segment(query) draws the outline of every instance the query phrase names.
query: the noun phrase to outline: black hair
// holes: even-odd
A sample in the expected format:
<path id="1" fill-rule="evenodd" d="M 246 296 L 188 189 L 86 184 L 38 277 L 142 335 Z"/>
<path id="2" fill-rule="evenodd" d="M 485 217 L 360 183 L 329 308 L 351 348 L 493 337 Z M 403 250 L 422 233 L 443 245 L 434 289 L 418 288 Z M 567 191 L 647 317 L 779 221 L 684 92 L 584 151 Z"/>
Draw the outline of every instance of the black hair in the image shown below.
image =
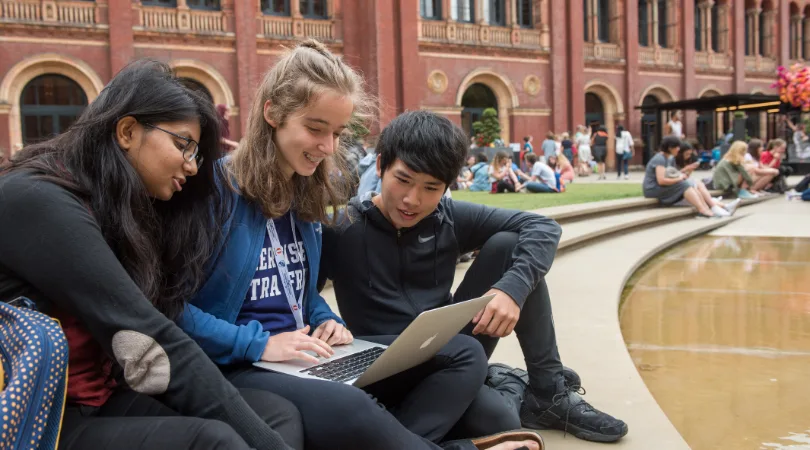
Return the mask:
<path id="1" fill-rule="evenodd" d="M 680 148 L 681 141 L 678 137 L 674 136 L 665 136 L 662 140 L 660 144 L 659 149 L 666 154 L 671 154 L 671 149 L 676 147 Z"/>
<path id="2" fill-rule="evenodd" d="M 481 162 L 488 163 L 489 161 L 487 155 L 483 152 L 476 154 L 476 160 L 477 162 Z"/>
<path id="3" fill-rule="evenodd" d="M 679 153 L 675 157 L 675 165 L 680 169 L 684 168 L 686 165 L 691 164 L 691 160 L 695 155 L 690 156 L 689 160 L 686 159 L 686 151 L 690 150 L 694 150 L 694 147 L 688 142 L 683 139 L 680 143 L 680 149 Z"/>
<path id="4" fill-rule="evenodd" d="M 623 126 L 622 125 L 618 125 L 617 130 L 617 134 L 620 134 L 625 130 Z"/>
<path id="5" fill-rule="evenodd" d="M 393 119 L 381 132 L 377 148 L 380 160 L 381 176 L 398 159 L 415 172 L 428 174 L 449 186 L 456 178 L 464 163 L 468 152 L 467 136 L 461 129 L 445 117 L 428 111 L 420 110 L 404 113 Z"/>
<path id="6" fill-rule="evenodd" d="M 529 142 L 530 138 L 527 136 L 523 138 L 524 142 Z"/>
<path id="7" fill-rule="evenodd" d="M 220 156 L 220 122 L 213 105 L 209 100 L 183 86 L 173 74 L 169 65 L 150 60 L 140 60 L 129 64 L 114 77 L 68 130 L 52 139 L 25 147 L 0 169 L 0 174 L 21 170 L 31 171 L 35 177 L 55 183 L 72 192 L 84 201 L 96 220 L 106 241 L 131 278 L 158 310 L 173 320 L 183 311 L 185 301 L 193 295 L 205 279 L 204 265 L 214 248 L 213 236 L 221 232 L 221 221 L 227 208 L 221 191 L 216 187 L 222 174 L 215 162 Z M 195 176 L 189 177 L 181 192 L 175 193 L 170 201 L 157 201 L 150 197 L 139 175 L 128 161 L 115 136 L 118 120 L 130 116 L 140 123 L 157 125 L 188 120 L 200 120 L 199 154 L 205 157 Z M 145 127 L 145 133 L 155 132 Z"/>

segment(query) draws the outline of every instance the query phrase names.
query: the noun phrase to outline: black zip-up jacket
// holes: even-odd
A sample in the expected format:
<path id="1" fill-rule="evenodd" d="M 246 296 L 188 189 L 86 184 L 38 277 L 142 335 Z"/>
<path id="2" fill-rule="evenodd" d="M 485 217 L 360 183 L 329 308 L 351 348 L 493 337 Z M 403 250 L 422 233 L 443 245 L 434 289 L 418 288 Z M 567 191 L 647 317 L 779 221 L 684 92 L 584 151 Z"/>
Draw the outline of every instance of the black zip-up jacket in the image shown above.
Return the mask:
<path id="1" fill-rule="evenodd" d="M 27 296 L 46 312 L 53 307 L 68 312 L 84 325 L 106 354 L 115 358 L 122 368 L 125 382 L 135 391 L 152 395 L 181 415 L 219 420 L 229 425 L 253 448 L 262 450 L 289 449 L 278 434 L 267 425 L 247 404 L 236 389 L 192 339 L 153 306 L 129 276 L 104 238 L 99 226 L 81 198 L 56 184 L 36 178 L 27 172 L 18 172 L 0 176 L 0 301 L 9 301 L 19 296 Z"/>
<path id="2" fill-rule="evenodd" d="M 458 256 L 482 247 L 487 240 L 498 232 L 507 231 L 518 233 L 518 242 L 513 253 L 514 264 L 493 287 L 510 295 L 521 307 L 529 294 L 549 271 L 561 236 L 561 228 L 554 220 L 532 213 L 496 208 L 443 198 L 435 211 L 412 228 L 396 230 L 371 200 L 372 192 L 350 200 L 347 213 L 335 227 L 324 228 L 321 267 L 321 283 L 327 278 L 332 279 L 341 315 L 355 335 L 374 335 L 399 334 L 423 311 L 446 305 L 452 301 L 451 290 Z"/>

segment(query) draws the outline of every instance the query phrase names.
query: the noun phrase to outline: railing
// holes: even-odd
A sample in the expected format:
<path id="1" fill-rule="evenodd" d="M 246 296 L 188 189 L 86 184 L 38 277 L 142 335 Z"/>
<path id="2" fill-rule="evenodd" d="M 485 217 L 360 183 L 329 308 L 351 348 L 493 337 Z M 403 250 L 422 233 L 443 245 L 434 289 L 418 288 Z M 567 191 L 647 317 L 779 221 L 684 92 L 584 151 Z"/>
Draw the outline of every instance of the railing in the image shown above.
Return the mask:
<path id="1" fill-rule="evenodd" d="M 51 24 L 78 25 L 96 25 L 98 21 L 95 2 L 60 2 L 36 0 L 0 0 L 0 22 L 42 23 Z"/>
<path id="2" fill-rule="evenodd" d="M 139 23 L 141 28 L 147 30 L 174 31 L 187 31 L 197 33 L 227 33 L 227 19 L 222 11 L 207 11 L 159 7 L 148 7 L 140 6 L 138 10 Z"/>
<path id="3" fill-rule="evenodd" d="M 312 37 L 327 41 L 334 41 L 339 39 L 335 29 L 333 21 L 329 20 L 307 19 L 301 19 L 281 16 L 263 15 L 259 17 L 260 24 L 259 28 L 264 36 L 269 37 L 286 39 L 290 39 L 298 37 Z"/>
<path id="4" fill-rule="evenodd" d="M 748 55 L 750 56 L 745 56 L 745 68 L 747 71 L 760 72 L 774 72 L 776 69 L 776 62 L 773 58 L 758 56 L 752 56 Z"/>
<path id="5" fill-rule="evenodd" d="M 681 63 L 680 51 L 673 49 L 658 47 L 639 47 L 638 56 L 640 64 L 645 65 L 668 66 L 679 66 Z"/>
<path id="6" fill-rule="evenodd" d="M 621 49 L 617 44 L 609 43 L 601 43 L 585 42 L 583 49 L 584 59 L 590 60 L 620 61 L 622 58 Z"/>
<path id="7" fill-rule="evenodd" d="M 533 48 L 540 49 L 542 44 L 542 35 L 541 30 L 492 26 L 471 23 L 421 20 L 419 40 L 429 42 L 490 46 Z"/>
<path id="8" fill-rule="evenodd" d="M 695 52 L 695 65 L 699 68 L 722 69 L 730 69 L 730 59 L 729 55 L 725 53 L 703 52 Z"/>

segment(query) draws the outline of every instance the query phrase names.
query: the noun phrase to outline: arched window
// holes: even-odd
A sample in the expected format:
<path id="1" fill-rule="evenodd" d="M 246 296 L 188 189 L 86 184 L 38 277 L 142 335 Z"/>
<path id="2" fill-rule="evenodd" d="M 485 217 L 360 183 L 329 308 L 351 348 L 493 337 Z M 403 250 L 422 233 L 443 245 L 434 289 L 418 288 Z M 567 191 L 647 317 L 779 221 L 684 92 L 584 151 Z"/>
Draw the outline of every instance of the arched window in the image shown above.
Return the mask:
<path id="1" fill-rule="evenodd" d="M 37 77 L 30 81 L 23 89 L 20 100 L 21 121 L 24 145 L 44 140 L 66 131 L 80 115 L 88 103 L 85 93 L 79 85 L 71 79 L 61 75 L 48 74 Z"/>

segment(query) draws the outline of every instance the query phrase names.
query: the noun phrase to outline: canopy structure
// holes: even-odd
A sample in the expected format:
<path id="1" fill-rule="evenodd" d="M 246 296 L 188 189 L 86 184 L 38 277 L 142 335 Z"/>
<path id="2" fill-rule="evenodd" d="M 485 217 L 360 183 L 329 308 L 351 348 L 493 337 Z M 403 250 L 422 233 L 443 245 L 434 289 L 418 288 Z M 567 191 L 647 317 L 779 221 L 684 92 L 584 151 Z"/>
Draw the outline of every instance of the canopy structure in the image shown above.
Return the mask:
<path id="1" fill-rule="evenodd" d="M 642 109 L 646 111 L 666 111 L 683 110 L 706 111 L 724 112 L 740 110 L 748 112 L 758 112 L 765 111 L 769 113 L 778 113 L 781 102 L 777 95 L 754 94 L 730 94 L 725 95 L 697 98 L 649 105 L 637 106 L 636 109 Z"/>
<path id="2" fill-rule="evenodd" d="M 695 137 L 699 146 L 707 150 L 712 148 L 729 132 L 733 133 L 735 139 L 758 138 L 765 140 L 784 136 L 785 132 L 783 123 L 780 119 L 780 113 L 786 112 L 777 95 L 755 94 L 730 94 L 682 100 L 664 103 L 646 103 L 634 108 L 642 111 L 642 124 L 654 132 L 651 137 L 649 131 L 645 144 L 645 162 L 655 153 L 665 125 L 669 120 L 671 113 L 677 110 L 686 111 L 696 111 L 697 115 L 685 115 L 684 119 L 689 135 Z M 735 117 L 741 118 L 735 121 Z"/>

